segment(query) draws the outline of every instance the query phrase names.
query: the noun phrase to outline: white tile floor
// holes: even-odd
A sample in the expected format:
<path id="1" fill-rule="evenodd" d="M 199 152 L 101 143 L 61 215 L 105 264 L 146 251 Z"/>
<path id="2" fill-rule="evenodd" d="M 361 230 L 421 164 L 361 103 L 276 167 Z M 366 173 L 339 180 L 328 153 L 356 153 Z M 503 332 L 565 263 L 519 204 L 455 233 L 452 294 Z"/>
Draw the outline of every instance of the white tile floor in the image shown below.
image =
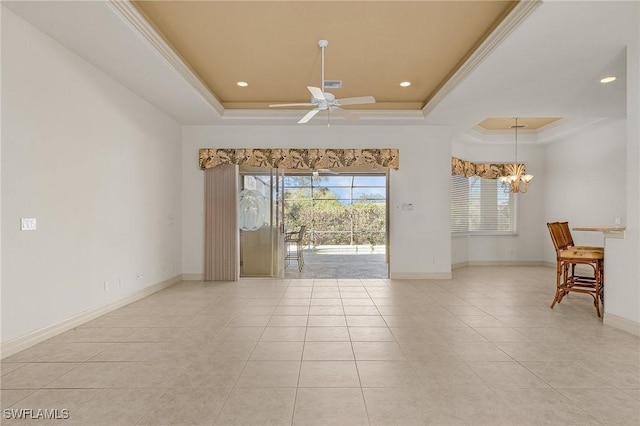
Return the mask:
<path id="1" fill-rule="evenodd" d="M 342 279 L 245 280 L 238 283 L 183 282 L 3 360 L 1 404 L 3 409 L 67 409 L 71 418 L 55 422 L 6 420 L 4 410 L 2 424 L 123 425 L 270 425 L 640 425 L 640 338 L 605 326 L 597 318 L 589 296 L 571 295 L 553 310 L 548 308 L 553 296 L 554 269 L 538 267 L 482 268 L 457 269 L 452 280 L 413 281 Z"/>

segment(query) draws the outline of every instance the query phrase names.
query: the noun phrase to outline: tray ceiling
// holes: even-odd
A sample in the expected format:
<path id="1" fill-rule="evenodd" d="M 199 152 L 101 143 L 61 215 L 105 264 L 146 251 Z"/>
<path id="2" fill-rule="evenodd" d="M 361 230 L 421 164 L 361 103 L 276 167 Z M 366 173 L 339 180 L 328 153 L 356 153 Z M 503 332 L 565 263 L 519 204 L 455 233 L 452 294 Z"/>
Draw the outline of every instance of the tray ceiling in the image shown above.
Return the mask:
<path id="1" fill-rule="evenodd" d="M 561 117 L 518 117 L 518 125 L 521 126 L 528 130 L 538 130 L 544 128 L 544 127 L 561 119 Z M 510 130 L 515 123 L 515 118 L 511 117 L 507 118 L 488 118 L 478 124 L 478 126 L 486 130 Z"/>
<path id="2" fill-rule="evenodd" d="M 326 80 L 343 80 L 342 88 L 329 90 L 339 98 L 373 95 L 378 103 L 371 105 L 358 105 L 357 109 L 420 110 L 477 47 L 504 18 L 517 2 L 513 1 L 358 1 L 141 1 L 134 4 L 196 74 L 226 109 L 265 109 L 270 103 L 309 102 L 309 94 L 305 86 L 321 86 L 321 57 L 317 42 L 323 38 L 329 41 L 325 57 Z M 411 87 L 399 87 L 401 81 L 411 81 Z M 236 85 L 237 81 L 246 81 L 249 85 L 243 88 Z"/>

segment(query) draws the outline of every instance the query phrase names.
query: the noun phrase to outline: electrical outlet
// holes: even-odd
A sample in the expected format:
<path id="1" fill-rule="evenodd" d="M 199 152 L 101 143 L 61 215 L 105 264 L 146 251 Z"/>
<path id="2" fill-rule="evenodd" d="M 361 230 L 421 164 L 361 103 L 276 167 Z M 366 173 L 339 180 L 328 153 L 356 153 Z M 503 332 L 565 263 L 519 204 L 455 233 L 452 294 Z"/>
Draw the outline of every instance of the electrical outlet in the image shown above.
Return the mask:
<path id="1" fill-rule="evenodd" d="M 120 278 L 118 278 L 118 287 L 121 288 L 122 286 L 122 279 Z"/>
<path id="2" fill-rule="evenodd" d="M 110 282 L 108 281 L 104 281 L 104 291 L 106 292 L 110 290 Z"/>
<path id="3" fill-rule="evenodd" d="M 25 231 L 32 230 L 36 230 L 37 228 L 37 222 L 36 218 L 21 218 L 21 230 Z"/>
<path id="4" fill-rule="evenodd" d="M 615 225 L 619 225 L 618 226 L 622 224 L 622 220 L 621 217 L 616 217 L 614 220 Z"/>
<path id="5" fill-rule="evenodd" d="M 138 273 L 136 276 L 137 279 L 142 279 L 144 276 L 144 274 L 142 273 Z"/>

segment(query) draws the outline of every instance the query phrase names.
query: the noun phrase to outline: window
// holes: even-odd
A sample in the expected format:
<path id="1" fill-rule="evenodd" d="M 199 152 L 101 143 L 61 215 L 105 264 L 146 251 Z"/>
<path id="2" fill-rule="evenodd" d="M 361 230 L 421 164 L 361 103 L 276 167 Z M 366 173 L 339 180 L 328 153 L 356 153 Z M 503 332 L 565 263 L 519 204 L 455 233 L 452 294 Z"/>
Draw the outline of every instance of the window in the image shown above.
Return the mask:
<path id="1" fill-rule="evenodd" d="M 505 193 L 497 179 L 487 179 L 476 176 L 468 177 L 453 175 L 451 179 L 451 231 L 455 234 L 478 234 L 491 235 L 512 234 L 516 233 L 517 194 Z"/>
<path id="2" fill-rule="evenodd" d="M 286 175 L 284 182 L 284 198 L 285 224 L 287 228 L 293 230 L 305 225 L 308 232 L 307 241 L 315 246 L 324 245 L 384 245 L 386 233 L 386 175 L 360 174 L 341 174 L 312 176 L 304 175 Z"/>

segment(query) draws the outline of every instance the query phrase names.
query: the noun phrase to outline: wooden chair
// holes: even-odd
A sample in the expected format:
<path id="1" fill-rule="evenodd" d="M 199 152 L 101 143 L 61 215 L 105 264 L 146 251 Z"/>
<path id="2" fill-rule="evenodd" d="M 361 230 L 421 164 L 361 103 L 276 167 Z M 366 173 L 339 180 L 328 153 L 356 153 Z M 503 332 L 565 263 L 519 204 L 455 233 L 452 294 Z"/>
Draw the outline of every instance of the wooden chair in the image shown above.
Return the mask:
<path id="1" fill-rule="evenodd" d="M 562 301 L 563 297 L 570 292 L 589 294 L 594 298 L 594 304 L 599 318 L 601 316 L 599 303 L 603 303 L 604 251 L 603 247 L 575 246 L 567 222 L 555 222 L 547 224 L 556 253 L 557 266 L 556 275 L 556 293 L 551 308 Z M 591 268 L 594 275 L 580 275 L 576 273 L 576 265 L 583 265 Z"/>
<path id="2" fill-rule="evenodd" d="M 556 222 L 559 224 L 565 240 L 569 246 L 567 247 L 572 247 L 576 249 L 583 250 L 595 250 L 604 251 L 604 247 L 590 246 L 576 246 L 574 243 L 568 222 Z"/>
<path id="3" fill-rule="evenodd" d="M 299 271 L 301 272 L 303 268 L 304 264 L 303 251 L 303 238 L 305 233 L 306 227 L 305 225 L 302 225 L 299 231 L 286 233 L 285 236 L 285 248 L 286 252 L 285 259 L 288 267 L 293 259 L 297 262 Z"/>

